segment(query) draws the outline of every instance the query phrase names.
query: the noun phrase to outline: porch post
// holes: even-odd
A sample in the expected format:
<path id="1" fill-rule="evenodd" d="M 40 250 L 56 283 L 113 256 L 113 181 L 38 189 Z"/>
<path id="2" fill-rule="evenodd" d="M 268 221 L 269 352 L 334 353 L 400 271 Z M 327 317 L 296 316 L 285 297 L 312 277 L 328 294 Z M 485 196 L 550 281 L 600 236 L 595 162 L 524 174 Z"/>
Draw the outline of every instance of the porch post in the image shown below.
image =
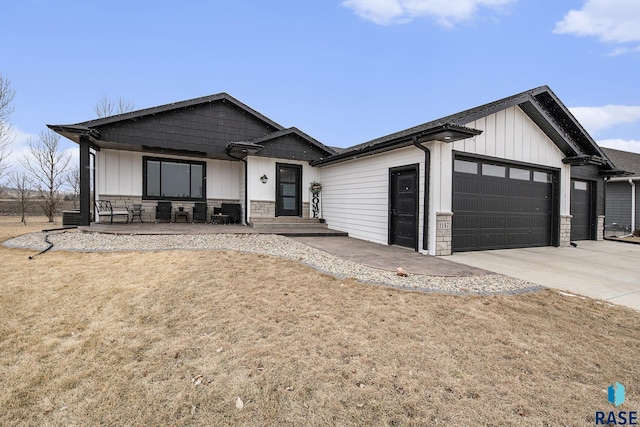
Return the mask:
<path id="1" fill-rule="evenodd" d="M 79 170 L 80 174 L 80 226 L 90 226 L 90 199 L 90 144 L 88 138 L 81 136 L 79 144 L 80 148 Z"/>

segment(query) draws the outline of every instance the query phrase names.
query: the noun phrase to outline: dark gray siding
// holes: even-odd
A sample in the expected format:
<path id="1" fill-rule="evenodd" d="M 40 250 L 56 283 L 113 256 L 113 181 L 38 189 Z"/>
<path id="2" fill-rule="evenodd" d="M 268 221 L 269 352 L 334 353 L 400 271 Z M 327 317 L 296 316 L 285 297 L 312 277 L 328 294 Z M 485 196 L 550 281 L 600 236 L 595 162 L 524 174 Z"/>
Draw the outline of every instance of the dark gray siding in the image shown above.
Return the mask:
<path id="1" fill-rule="evenodd" d="M 616 228 L 613 224 L 615 224 L 619 227 L 623 227 L 626 231 L 631 225 L 631 185 L 627 182 L 609 182 L 606 186 L 606 211 L 605 228 L 612 230 Z"/>
<path id="2" fill-rule="evenodd" d="M 102 140 L 115 142 L 140 147 L 145 146 L 204 153 L 215 156 L 224 156 L 226 145 L 232 141 L 246 141 L 263 136 L 278 130 L 274 127 L 262 121 L 231 103 L 222 100 L 147 116 L 97 127 Z"/>
<path id="3" fill-rule="evenodd" d="M 268 157 L 285 159 L 311 161 L 320 159 L 328 156 L 328 154 L 296 134 L 292 133 L 261 143 L 264 148 L 259 151 L 258 156 L 263 157 Z"/>
<path id="4" fill-rule="evenodd" d="M 635 182 L 635 192 L 636 190 L 635 201 L 636 205 L 635 206 L 635 229 L 640 229 L 640 182 L 636 181 Z"/>

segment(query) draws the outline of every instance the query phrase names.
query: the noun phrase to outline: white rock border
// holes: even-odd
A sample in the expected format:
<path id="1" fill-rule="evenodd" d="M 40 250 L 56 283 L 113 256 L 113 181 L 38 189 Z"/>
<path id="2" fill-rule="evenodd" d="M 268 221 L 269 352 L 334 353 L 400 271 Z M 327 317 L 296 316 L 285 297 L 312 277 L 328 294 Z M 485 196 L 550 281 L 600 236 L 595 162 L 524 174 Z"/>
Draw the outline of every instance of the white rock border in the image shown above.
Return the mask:
<path id="1" fill-rule="evenodd" d="M 74 251 L 97 252 L 131 251 L 186 250 L 223 250 L 270 255 L 300 262 L 321 272 L 340 278 L 353 278 L 365 283 L 393 287 L 399 289 L 455 294 L 477 294 L 481 295 L 514 294 L 539 291 L 545 287 L 519 279 L 497 274 L 491 274 L 456 277 L 435 276 L 411 274 L 407 277 L 400 277 L 394 272 L 366 266 L 341 258 L 284 236 L 268 234 L 188 234 L 166 235 L 122 235 L 97 233 L 65 232 L 29 233 L 3 242 L 5 247 L 38 250 L 46 250 L 49 246 L 45 237 L 53 244 L 52 251 Z"/>

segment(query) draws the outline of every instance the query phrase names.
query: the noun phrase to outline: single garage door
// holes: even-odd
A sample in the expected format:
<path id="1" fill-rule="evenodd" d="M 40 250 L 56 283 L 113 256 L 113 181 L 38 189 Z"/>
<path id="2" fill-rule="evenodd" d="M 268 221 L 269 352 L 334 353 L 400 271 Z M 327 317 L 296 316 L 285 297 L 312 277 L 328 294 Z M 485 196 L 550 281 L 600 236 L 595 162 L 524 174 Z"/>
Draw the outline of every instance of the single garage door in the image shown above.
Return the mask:
<path id="1" fill-rule="evenodd" d="M 570 208 L 570 212 L 572 216 L 571 227 L 571 241 L 585 240 L 589 240 L 593 238 L 593 230 L 595 230 L 594 217 L 594 209 L 592 205 L 592 182 L 571 179 Z"/>
<path id="2" fill-rule="evenodd" d="M 457 157 L 454 161 L 453 192 L 452 250 L 456 252 L 480 250 L 548 246 L 553 244 L 553 197 L 554 193 L 552 172 L 527 166 L 509 164 L 471 158 Z"/>

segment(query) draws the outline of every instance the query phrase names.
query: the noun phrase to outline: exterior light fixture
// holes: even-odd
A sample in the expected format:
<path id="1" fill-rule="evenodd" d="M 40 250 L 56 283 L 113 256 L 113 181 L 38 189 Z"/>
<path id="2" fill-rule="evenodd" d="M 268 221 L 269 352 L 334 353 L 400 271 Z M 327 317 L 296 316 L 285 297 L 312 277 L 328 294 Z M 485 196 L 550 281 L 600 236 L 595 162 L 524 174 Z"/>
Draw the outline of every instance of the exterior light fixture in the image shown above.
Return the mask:
<path id="1" fill-rule="evenodd" d="M 266 184 L 268 181 L 268 176 L 267 178 L 266 174 L 264 174 L 260 177 L 260 181 L 264 184 Z"/>

